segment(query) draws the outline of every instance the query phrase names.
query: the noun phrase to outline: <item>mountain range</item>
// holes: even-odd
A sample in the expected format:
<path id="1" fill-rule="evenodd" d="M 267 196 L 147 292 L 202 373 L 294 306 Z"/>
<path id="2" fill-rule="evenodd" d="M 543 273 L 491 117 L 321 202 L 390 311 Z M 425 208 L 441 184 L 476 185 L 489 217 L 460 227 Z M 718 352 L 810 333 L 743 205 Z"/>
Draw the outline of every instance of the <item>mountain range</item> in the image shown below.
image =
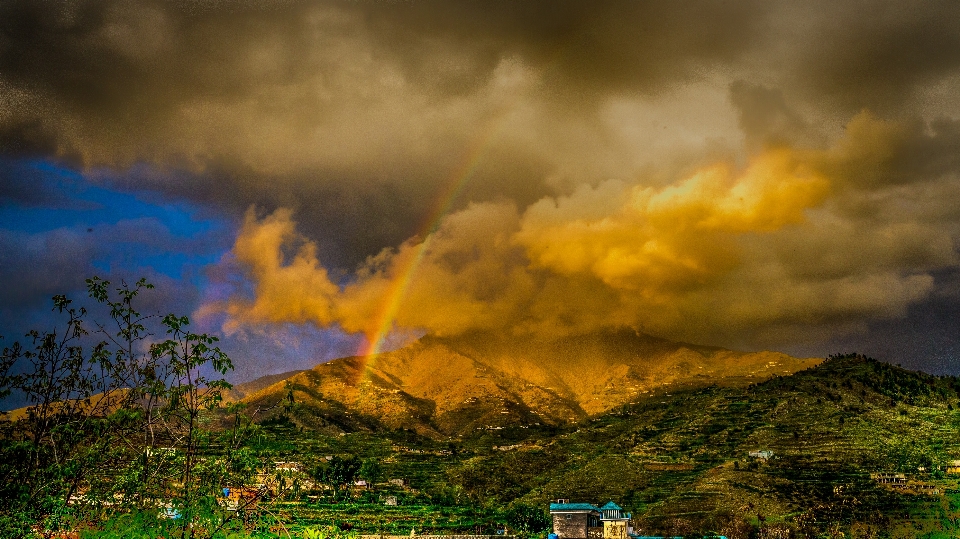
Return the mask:
<path id="1" fill-rule="evenodd" d="M 820 364 L 821 358 L 800 359 L 778 352 L 743 352 L 671 341 L 624 329 L 578 336 L 553 339 L 521 339 L 501 334 L 478 333 L 453 337 L 426 336 L 403 348 L 370 356 L 345 357 L 317 365 L 313 369 L 268 376 L 235 387 L 230 397 L 261 409 L 276 409 L 280 403 L 292 401 L 299 408 L 298 420 L 312 428 L 347 431 L 382 428 L 409 429 L 428 436 L 468 435 L 477 431 L 569 424 L 632 402 L 646 395 L 712 385 L 744 386 L 780 375 L 787 375 Z"/>

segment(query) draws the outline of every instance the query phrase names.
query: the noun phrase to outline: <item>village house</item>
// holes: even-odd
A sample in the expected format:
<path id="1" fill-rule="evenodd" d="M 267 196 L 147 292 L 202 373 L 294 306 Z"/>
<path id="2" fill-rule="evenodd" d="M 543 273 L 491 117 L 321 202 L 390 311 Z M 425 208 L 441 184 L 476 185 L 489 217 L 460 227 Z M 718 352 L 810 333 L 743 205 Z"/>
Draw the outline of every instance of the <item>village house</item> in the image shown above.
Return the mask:
<path id="1" fill-rule="evenodd" d="M 301 472 L 305 469 L 302 463 L 294 461 L 275 461 L 274 463 L 276 472 L 292 474 Z"/>
<path id="2" fill-rule="evenodd" d="M 589 503 L 571 503 L 566 499 L 559 499 L 554 503 L 550 503 L 550 511 L 553 523 L 553 534 L 559 539 L 626 539 L 633 534 L 633 528 L 628 524 L 632 515 L 624 512 L 622 508 L 612 501 L 609 502 L 601 508 Z"/>
<path id="3" fill-rule="evenodd" d="M 222 487 L 222 497 L 218 497 L 220 502 L 228 511 L 249 510 L 254 509 L 261 498 L 265 493 L 263 488 L 245 487 Z"/>
<path id="4" fill-rule="evenodd" d="M 297 494 L 302 490 L 311 490 L 316 486 L 313 480 L 309 477 L 303 464 L 295 461 L 275 461 L 272 468 L 268 467 L 261 469 L 256 476 L 256 486 L 266 488 L 272 496 L 280 495 L 286 493 L 293 493 Z"/>
<path id="5" fill-rule="evenodd" d="M 871 478 L 875 480 L 879 484 L 895 486 L 902 486 L 906 484 L 906 478 L 905 474 L 899 473 L 887 473 L 881 472 L 871 474 Z"/>
<path id="6" fill-rule="evenodd" d="M 960 474 L 960 460 L 953 460 L 948 463 L 945 468 L 946 473 L 951 474 Z"/>
<path id="7" fill-rule="evenodd" d="M 559 499 L 554 503 L 550 503 L 550 511 L 553 523 L 553 532 L 559 539 L 585 539 L 597 537 L 595 530 L 601 530 L 600 534 L 602 537 L 602 526 L 600 520 L 602 513 L 598 507 L 588 503 L 571 503 L 566 499 Z"/>
<path id="8" fill-rule="evenodd" d="M 749 457 L 763 460 L 767 460 L 773 457 L 773 452 L 769 450 L 757 450 L 755 451 L 750 451 L 748 454 Z"/>
<path id="9" fill-rule="evenodd" d="M 633 529 L 630 525 L 631 514 L 623 511 L 621 507 L 616 504 L 612 501 L 610 501 L 601 508 L 602 515 L 601 520 L 603 528 L 603 539 L 626 539 L 633 534 Z"/>
<path id="10" fill-rule="evenodd" d="M 907 488 L 918 494 L 930 496 L 939 496 L 941 492 L 940 488 L 933 484 L 925 482 L 915 482 L 917 483 L 908 484 Z"/>

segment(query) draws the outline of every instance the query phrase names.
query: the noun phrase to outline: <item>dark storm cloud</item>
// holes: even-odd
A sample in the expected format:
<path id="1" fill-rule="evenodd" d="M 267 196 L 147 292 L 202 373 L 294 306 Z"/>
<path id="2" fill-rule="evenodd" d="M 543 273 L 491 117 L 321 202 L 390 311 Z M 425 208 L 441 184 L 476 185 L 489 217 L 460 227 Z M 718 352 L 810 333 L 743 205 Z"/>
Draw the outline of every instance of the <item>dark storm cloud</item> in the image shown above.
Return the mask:
<path id="1" fill-rule="evenodd" d="M 176 3 L 166 2 L 50 2 L 12 1 L 0 5 L 0 86 L 11 89 L 0 102 L 0 137 L 7 152 L 56 154 L 89 166 L 127 167 L 142 162 L 194 174 L 184 183 L 164 179 L 154 187 L 174 194 L 242 210 L 252 203 L 271 209 L 280 206 L 297 207 L 308 230 L 341 239 L 330 251 L 353 263 L 416 232 L 437 191 L 497 121 L 498 110 L 540 106 L 543 99 L 563 104 L 543 113 L 580 117 L 611 92 L 659 93 L 666 86 L 701 77 L 712 62 L 732 62 L 755 42 L 763 12 L 759 5 L 718 2 L 409 2 Z M 489 141 L 486 161 L 457 203 L 508 197 L 526 204 L 551 191 L 540 182 L 554 172 L 556 148 L 533 148 L 499 139 Z M 514 60 L 535 74 L 529 94 L 518 105 L 509 88 L 484 99 L 504 62 Z M 384 218 L 374 229 L 364 229 L 370 210 Z M 562 130 L 556 123 L 535 127 Z"/>
<path id="2" fill-rule="evenodd" d="M 730 99 L 738 113 L 738 123 L 746 138 L 746 144 L 754 149 L 763 144 L 792 143 L 803 142 L 805 137 L 809 135 L 805 121 L 787 104 L 782 91 L 747 82 L 742 80 L 738 80 L 730 85 Z"/>
<path id="3" fill-rule="evenodd" d="M 788 77 L 789 82 L 803 88 L 811 99 L 833 103 L 854 111 L 865 107 L 893 114 L 920 86 L 936 83 L 949 74 L 956 75 L 960 62 L 960 4 L 949 0 L 918 3 L 893 1 L 804 2 L 792 5 L 777 22 L 777 28 L 792 51 L 783 51 L 784 58 L 797 62 Z"/>
<path id="4" fill-rule="evenodd" d="M 58 189 L 53 189 L 50 181 L 46 174 L 29 164 L 19 160 L 0 158 L 0 205 L 44 206 L 51 207 L 64 207 L 78 203 Z"/>
<path id="5" fill-rule="evenodd" d="M 95 274 L 92 261 L 96 245 L 80 230 L 57 230 L 43 235 L 20 234 L 0 229 L 0 252 L 6 253 L 0 260 L 0 279 L 7 283 L 17 283 L 16 286 L 5 286 L 0 289 L 0 303 L 6 308 L 21 307 L 48 299 L 54 295 L 81 288 L 84 276 Z"/>
<path id="6" fill-rule="evenodd" d="M 241 216 L 252 203 L 263 215 L 279 208 L 290 208 L 296 211 L 304 229 L 316 237 L 325 260 L 334 266 L 351 268 L 371 254 L 400 243 L 415 234 L 422 233 L 425 217 L 437 203 L 436 186 L 447 182 L 461 167 L 467 151 L 459 150 L 448 154 L 435 155 L 431 162 L 393 163 L 394 167 L 370 167 L 362 169 L 320 167 L 280 174 L 258 171 L 236 163 L 232 168 L 213 164 L 200 173 L 181 170 L 158 170 L 141 167 L 123 174 L 102 173 L 95 178 L 98 183 L 120 189 L 132 188 L 154 190 L 173 200 L 182 197 L 207 202 L 232 215 Z M 477 166 L 475 173 L 488 181 L 466 184 L 454 202 L 456 208 L 471 200 L 493 200 L 505 197 L 527 205 L 541 197 L 544 189 L 538 182 L 516 181 L 517 178 L 537 177 L 548 166 L 542 160 L 508 148 L 488 151 L 489 158 Z"/>
<path id="7" fill-rule="evenodd" d="M 908 9 L 893 2 L 801 4 L 766 2 L 509 1 L 319 2 L 240 2 L 12 1 L 0 5 L 0 141 L 7 152 L 55 154 L 89 166 L 127 167 L 148 162 L 167 172 L 186 171 L 187 182 L 164 180 L 152 187 L 180 196 L 242 210 L 250 205 L 298 207 L 303 225 L 317 235 L 335 222 L 351 222 L 373 208 L 385 217 L 383 231 L 353 232 L 335 230 L 340 250 L 359 244 L 350 262 L 412 234 L 438 192 L 477 143 L 487 147 L 487 167 L 476 172 L 460 202 L 510 197 L 524 204 L 555 191 L 544 183 L 570 169 L 570 142 L 548 139 L 530 145 L 531 133 L 568 132 L 572 123 L 596 131 L 597 156 L 576 156 L 586 176 L 573 180 L 594 182 L 625 173 L 618 164 L 597 162 L 606 135 L 598 111 L 612 96 L 660 96 L 684 84 L 732 74 L 742 79 L 731 90 L 744 130 L 756 137 L 794 140 L 803 123 L 776 88 L 784 83 L 811 102 L 841 102 L 855 112 L 860 106 L 893 107 L 918 84 L 934 81 L 955 69 L 960 53 L 956 3 L 943 2 Z M 333 206 L 347 218 L 324 219 Z"/>
<path id="8" fill-rule="evenodd" d="M 486 291 L 503 250 L 522 271 L 533 253 L 565 300 L 543 302 L 544 326 L 557 324 L 557 308 L 569 306 L 570 273 L 599 274 L 583 291 L 584 301 L 601 299 L 612 285 L 622 288 L 624 321 L 642 311 L 659 320 L 676 307 L 672 323 L 718 342 L 778 325 L 865 327 L 864 320 L 897 317 L 934 297 L 941 283 L 932 276 L 957 265 L 960 130 L 960 8 L 955 2 L 643 2 L 637 1 L 155 2 L 83 1 L 0 1 L 0 148 L 8 154 L 58 159 L 85 171 L 84 177 L 109 189 L 159 192 L 163 200 L 190 200 L 237 219 L 252 205 L 260 214 L 245 221 L 251 235 L 280 207 L 286 235 L 317 247 L 311 268 L 329 270 L 336 287 L 372 254 L 368 269 L 413 245 L 382 253 L 425 231 L 439 207 L 454 215 L 446 225 L 472 241 L 450 241 L 450 249 L 486 242 L 490 230 L 523 226 L 526 242 L 506 241 L 477 256 L 490 264 L 475 275 Z M 662 289 L 647 291 L 664 303 L 639 309 L 635 290 L 656 281 L 628 278 L 649 262 L 641 254 L 698 256 L 715 245 L 694 245 L 698 235 L 676 237 L 677 219 L 667 219 L 639 246 L 636 231 L 666 207 L 685 215 L 713 207 L 721 223 L 735 215 L 771 214 L 769 220 L 727 225 L 729 246 L 702 268 L 713 280 L 690 282 L 689 305 L 708 305 L 715 318 L 691 316 Z M 102 248 L 63 233 L 4 240 L 31 261 L 30 242 L 54 242 L 33 263 L 68 270 L 52 251 L 62 244 L 81 270 Z M 13 205 L 58 205 L 37 191 L 29 174 L 0 170 L 7 177 L 0 194 Z M 27 263 L 12 262 L 9 278 L 26 282 L 24 301 L 50 291 L 26 272 Z M 583 237 L 578 249 L 553 249 L 593 219 L 592 234 L 611 226 L 620 232 L 603 238 Z M 115 229 L 101 241 L 148 245 L 146 257 L 161 245 Z M 584 260 L 555 260 L 551 252 L 589 254 Z M 623 263 L 603 262 L 610 254 L 628 255 Z M 727 327 L 729 308 L 743 321 Z M 489 309 L 488 294 L 470 308 Z M 774 333 L 775 344 L 798 334 Z M 783 185 L 804 188 L 792 197 Z"/>
<path id="9" fill-rule="evenodd" d="M 900 363 L 906 368 L 932 373 L 957 375 L 960 369 L 960 275 L 955 268 L 948 271 L 934 272 L 938 283 L 937 292 L 928 301 L 911 306 L 902 318 L 870 321 L 868 330 L 852 335 L 829 339 L 825 342 L 818 342 L 813 346 L 796 346 L 784 351 L 801 356 L 857 352 L 894 363 Z"/>
<path id="10" fill-rule="evenodd" d="M 916 117 L 897 122 L 885 121 L 879 122 L 868 120 L 868 116 L 862 115 L 847 128 L 857 134 L 857 142 L 840 145 L 833 155 L 844 157 L 825 167 L 826 172 L 843 179 L 843 187 L 864 192 L 880 192 L 887 188 L 899 186 L 915 188 L 913 195 L 922 196 L 929 188 L 939 184 L 954 185 L 960 173 L 960 120 L 947 119 L 943 118 L 928 122 Z M 943 209 L 938 205 L 927 208 L 927 216 L 936 219 L 946 216 L 939 212 Z M 856 201 L 867 202 L 862 196 L 853 196 Z M 876 215 L 881 219 L 888 216 Z"/>
<path id="11" fill-rule="evenodd" d="M 577 97 L 613 91 L 659 92 L 663 86 L 701 76 L 705 65 L 735 62 L 743 53 L 756 45 L 767 9 L 764 2 L 681 1 L 668 2 L 613 0 L 598 2 L 561 1 L 493 2 L 471 0 L 463 2 L 431 1 L 364 5 L 381 41 L 414 76 L 428 81 L 448 80 L 451 87 L 468 87 L 491 72 L 502 57 L 515 55 L 551 71 L 546 81 L 557 85 L 552 92 L 574 91 Z"/>
<path id="12" fill-rule="evenodd" d="M 278 6 L 254 2 L 222 2 L 217 9 L 198 9 L 195 2 L 55 1 L 6 1 L 2 6 L 2 71 L 9 80 L 47 90 L 71 105 L 87 106 L 103 112 L 130 107 L 171 104 L 190 92 L 242 97 L 266 77 L 275 82 L 295 82 L 320 69 L 338 68 L 336 58 L 303 54 L 323 39 L 363 34 L 376 44 L 372 51 L 402 65 L 417 83 L 470 91 L 489 76 L 503 57 L 520 56 L 533 65 L 549 65 L 569 86 L 657 90 L 662 83 L 696 77 L 704 64 L 735 61 L 744 51 L 756 46 L 767 4 L 763 2 L 680 1 L 667 3 L 612 0 L 597 2 L 424 1 L 414 2 L 295 2 Z M 263 46 L 277 47 L 283 54 L 272 57 L 270 65 L 251 66 L 250 59 Z"/>
<path id="13" fill-rule="evenodd" d="M 492 79 L 503 60 L 513 58 L 540 72 L 541 98 L 558 99 L 573 107 L 590 107 L 606 96 L 619 93 L 656 94 L 719 69 L 776 78 L 804 90 L 811 100 L 835 100 L 852 108 L 896 106 L 916 85 L 937 81 L 960 66 L 960 6 L 951 1 L 909 5 L 898 2 L 842 2 L 806 3 L 690 1 L 664 3 L 610 0 L 599 2 L 439 2 L 224 2 L 220 3 L 96 1 L 55 2 L 22 0 L 0 4 L 0 76 L 6 94 L 0 132 L 7 150 L 52 150 L 94 163 L 125 164 L 144 159 L 168 163 L 243 160 L 241 147 L 216 147 L 189 126 L 179 132 L 171 122 L 193 105 L 217 108 L 193 119 L 229 130 L 233 106 L 256 104 L 244 113 L 283 120 L 283 128 L 301 136 L 334 118 L 335 110 L 377 101 L 382 81 L 394 68 L 404 80 L 400 93 L 415 88 L 440 104 L 458 96 L 474 94 Z M 197 137 L 193 144 L 171 144 L 169 139 L 176 136 Z"/>

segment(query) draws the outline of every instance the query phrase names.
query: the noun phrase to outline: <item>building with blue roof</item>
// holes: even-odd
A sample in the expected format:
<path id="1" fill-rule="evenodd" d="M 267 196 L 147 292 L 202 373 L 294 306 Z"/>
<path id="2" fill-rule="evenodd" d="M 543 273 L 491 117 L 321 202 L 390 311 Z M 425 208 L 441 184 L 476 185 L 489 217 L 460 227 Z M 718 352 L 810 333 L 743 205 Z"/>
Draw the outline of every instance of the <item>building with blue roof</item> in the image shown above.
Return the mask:
<path id="1" fill-rule="evenodd" d="M 603 539 L 626 539 L 633 534 L 633 529 L 630 525 L 631 514 L 626 512 L 618 505 L 611 500 L 601 508 L 601 521 L 603 528 Z"/>
<path id="2" fill-rule="evenodd" d="M 633 532 L 632 527 L 628 524 L 632 516 L 611 500 L 601 508 L 589 503 L 571 503 L 565 499 L 560 499 L 550 505 L 550 511 L 553 522 L 553 534 L 559 539 L 628 539 Z"/>
<path id="3" fill-rule="evenodd" d="M 600 519 L 602 515 L 601 509 L 590 503 L 571 503 L 565 499 L 560 499 L 550 505 L 550 511 L 553 523 L 553 532 L 561 539 L 602 539 L 602 525 Z"/>

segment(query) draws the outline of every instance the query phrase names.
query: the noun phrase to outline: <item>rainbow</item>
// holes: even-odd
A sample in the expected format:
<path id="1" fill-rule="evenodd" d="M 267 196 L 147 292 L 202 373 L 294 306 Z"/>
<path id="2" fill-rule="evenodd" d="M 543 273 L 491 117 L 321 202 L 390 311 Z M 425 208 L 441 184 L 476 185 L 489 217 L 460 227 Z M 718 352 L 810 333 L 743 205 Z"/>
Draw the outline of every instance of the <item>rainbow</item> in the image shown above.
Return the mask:
<path id="1" fill-rule="evenodd" d="M 506 106 L 495 115 L 486 129 L 482 129 L 472 145 L 452 173 L 437 197 L 417 235 L 424 239 L 416 246 L 414 255 L 403 262 L 389 287 L 382 304 L 376 316 L 373 333 L 366 335 L 357 355 L 362 358 L 361 376 L 365 376 L 373 365 L 376 355 L 382 352 L 386 339 L 394 328 L 394 320 L 414 275 L 428 250 L 435 232 L 475 172 L 491 141 L 500 131 L 509 112 L 514 107 Z M 546 65 L 540 76 L 555 68 L 564 51 L 575 44 L 572 40 L 557 48 L 553 57 Z"/>
<path id="2" fill-rule="evenodd" d="M 476 171 L 491 141 L 500 130 L 505 114 L 500 114 L 498 119 L 492 121 L 492 125 L 483 132 L 465 154 L 448 179 L 420 228 L 418 234 L 423 240 L 414 247 L 414 254 L 402 262 L 384 297 L 384 301 L 375 317 L 374 332 L 366 337 L 358 352 L 365 359 L 364 372 L 368 371 L 375 356 L 382 352 L 386 339 L 394 327 L 394 320 L 409 287 L 412 279 L 430 246 L 434 233 Z"/>

